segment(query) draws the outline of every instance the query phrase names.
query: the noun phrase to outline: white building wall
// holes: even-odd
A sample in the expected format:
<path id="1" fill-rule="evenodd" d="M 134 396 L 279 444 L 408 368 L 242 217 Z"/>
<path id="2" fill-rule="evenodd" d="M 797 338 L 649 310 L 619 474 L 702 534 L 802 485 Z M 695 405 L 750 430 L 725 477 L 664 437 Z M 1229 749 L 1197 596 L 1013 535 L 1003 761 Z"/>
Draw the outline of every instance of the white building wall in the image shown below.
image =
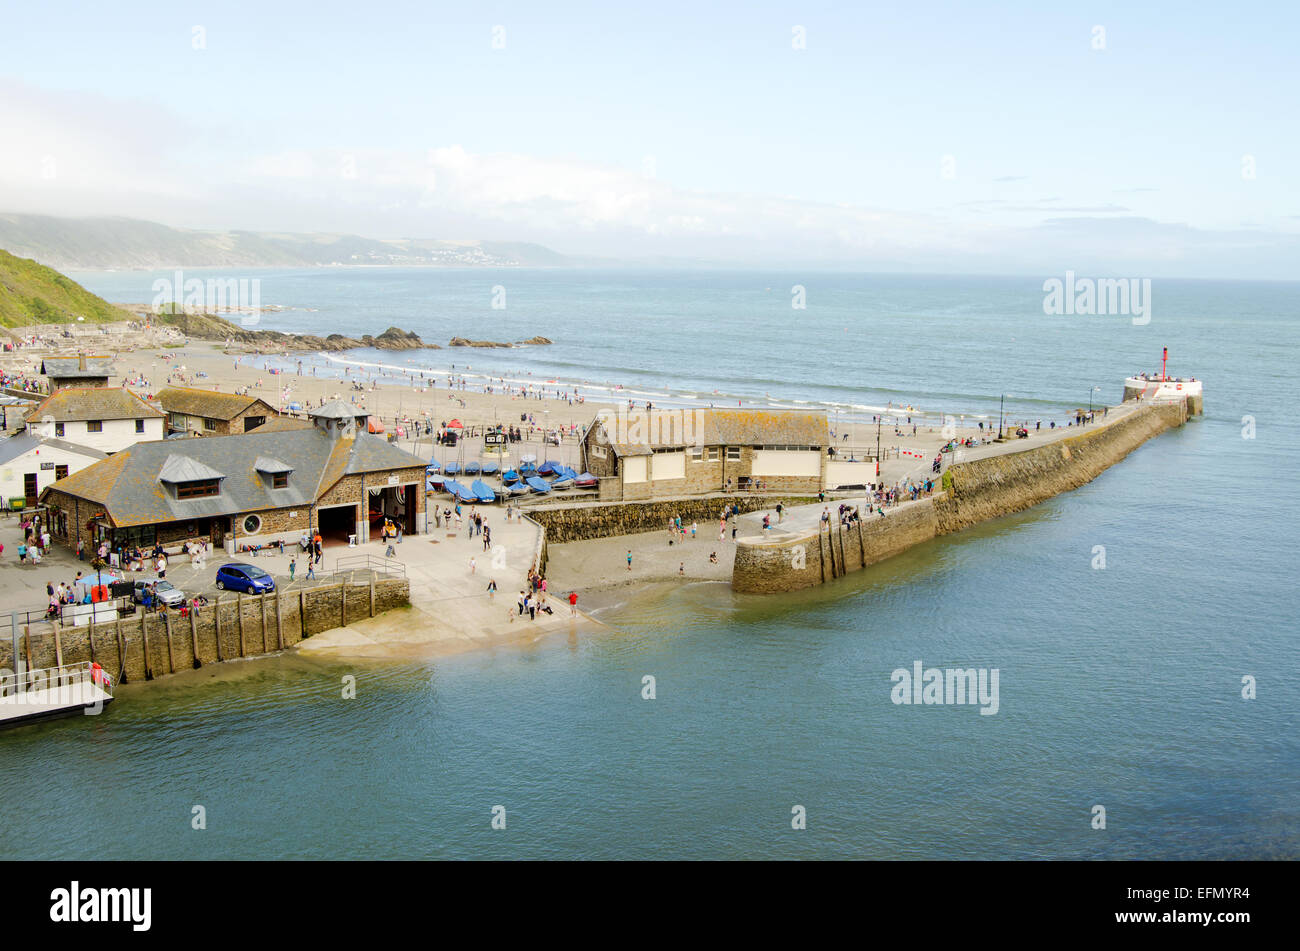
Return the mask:
<path id="1" fill-rule="evenodd" d="M 161 440 L 165 435 L 165 420 L 161 417 L 144 417 L 144 433 L 136 433 L 136 419 L 102 420 L 102 431 L 98 433 L 89 432 L 87 421 L 81 420 L 64 422 L 62 435 L 57 434 L 56 425 L 38 420 L 28 420 L 28 431 L 44 438 L 56 438 L 97 449 L 107 453 L 117 452 L 139 442 Z"/>
<path id="2" fill-rule="evenodd" d="M 784 476 L 815 477 L 821 475 L 821 452 L 814 451 L 755 450 L 753 454 L 752 473 L 755 477 L 773 476 Z"/>
<path id="3" fill-rule="evenodd" d="M 11 498 L 24 496 L 24 476 L 28 473 L 37 473 L 37 494 L 56 481 L 56 466 L 67 465 L 69 476 L 99 460 L 95 457 L 81 455 L 46 445 L 17 457 L 0 466 L 0 496 Z M 51 464 L 50 469 L 41 469 L 43 463 Z"/>
<path id="4" fill-rule="evenodd" d="M 643 483 L 647 481 L 647 468 L 646 464 L 647 456 L 630 456 L 621 458 L 623 482 L 627 484 L 634 483 Z"/>

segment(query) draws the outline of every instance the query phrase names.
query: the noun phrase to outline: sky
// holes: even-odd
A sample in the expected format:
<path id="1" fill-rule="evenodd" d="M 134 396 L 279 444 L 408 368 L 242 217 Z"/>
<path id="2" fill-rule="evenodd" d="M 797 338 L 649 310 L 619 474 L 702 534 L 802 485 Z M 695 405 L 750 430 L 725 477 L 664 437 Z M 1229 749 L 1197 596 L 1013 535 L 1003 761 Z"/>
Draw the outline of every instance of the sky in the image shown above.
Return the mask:
<path id="1" fill-rule="evenodd" d="M 0 211 L 72 216 L 121 215 L 185 228 L 357 233 L 365 236 L 535 241 L 574 256 L 749 265 L 800 265 L 882 271 L 1300 279 L 1300 68 L 1292 46 L 1300 31 L 1300 4 L 1036 2 L 620 4 L 544 3 L 133 2 L 73 3 L 12 5 L 0 31 Z"/>

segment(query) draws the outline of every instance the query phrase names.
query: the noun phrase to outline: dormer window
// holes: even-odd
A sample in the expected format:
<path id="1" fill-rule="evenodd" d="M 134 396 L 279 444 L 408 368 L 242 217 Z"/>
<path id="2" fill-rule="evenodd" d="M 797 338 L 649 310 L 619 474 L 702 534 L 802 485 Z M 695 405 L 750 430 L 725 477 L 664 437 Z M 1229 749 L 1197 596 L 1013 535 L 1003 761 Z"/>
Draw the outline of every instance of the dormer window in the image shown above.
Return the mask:
<path id="1" fill-rule="evenodd" d="M 282 461 L 271 457 L 260 456 L 255 460 L 254 468 L 272 489 L 288 489 L 288 479 L 294 468 Z"/>
<path id="2" fill-rule="evenodd" d="M 184 499 L 213 496 L 218 495 L 220 490 L 220 479 L 205 479 L 188 482 L 176 483 L 176 495 L 178 499 Z"/>

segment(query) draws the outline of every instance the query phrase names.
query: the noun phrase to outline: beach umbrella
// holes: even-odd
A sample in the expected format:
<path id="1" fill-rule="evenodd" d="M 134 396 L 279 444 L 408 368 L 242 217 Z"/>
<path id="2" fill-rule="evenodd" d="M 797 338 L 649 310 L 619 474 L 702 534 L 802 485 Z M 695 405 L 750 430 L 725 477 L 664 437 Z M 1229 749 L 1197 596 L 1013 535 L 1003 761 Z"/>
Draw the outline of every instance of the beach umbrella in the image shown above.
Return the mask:
<path id="1" fill-rule="evenodd" d="M 448 428 L 453 429 L 464 429 L 463 425 L 459 419 L 454 419 L 448 424 Z"/>

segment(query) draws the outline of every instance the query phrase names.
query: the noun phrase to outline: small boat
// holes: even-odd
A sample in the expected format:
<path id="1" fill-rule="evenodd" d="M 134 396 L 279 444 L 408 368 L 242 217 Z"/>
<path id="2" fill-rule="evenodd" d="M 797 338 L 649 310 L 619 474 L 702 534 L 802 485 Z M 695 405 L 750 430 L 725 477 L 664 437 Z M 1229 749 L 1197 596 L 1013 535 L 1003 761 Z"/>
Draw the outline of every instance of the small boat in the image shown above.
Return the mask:
<path id="1" fill-rule="evenodd" d="M 430 474 L 440 473 L 441 469 L 441 465 L 435 460 L 431 460 L 429 464 L 426 467 L 426 472 Z"/>
<path id="2" fill-rule="evenodd" d="M 427 480 L 427 489 L 430 490 L 438 491 L 443 489 L 445 484 L 445 478 L 439 475 L 432 475 Z"/>
<path id="3" fill-rule="evenodd" d="M 517 468 L 521 476 L 526 477 L 529 475 L 534 475 L 538 472 L 536 466 L 530 462 L 524 462 Z"/>
<path id="4" fill-rule="evenodd" d="M 598 478 L 589 472 L 584 472 L 575 478 L 574 485 L 579 488 L 593 488 L 598 486 Z"/>
<path id="5" fill-rule="evenodd" d="M 545 461 L 537 467 L 537 474 L 544 477 L 548 477 L 557 473 L 557 465 L 549 461 Z"/>
<path id="6" fill-rule="evenodd" d="M 508 486 L 512 486 L 520 482 L 521 478 L 519 473 L 512 469 L 506 470 L 502 477 L 504 483 Z"/>
<path id="7" fill-rule="evenodd" d="M 544 494 L 549 492 L 551 488 L 550 484 L 536 476 L 529 476 L 525 481 L 532 490 L 540 494 Z"/>
<path id="8" fill-rule="evenodd" d="M 535 464 L 537 460 L 536 454 L 525 454 L 520 457 L 520 462 L 526 464 Z"/>
<path id="9" fill-rule="evenodd" d="M 494 490 L 481 480 L 474 480 L 471 485 L 472 492 L 478 502 L 489 503 L 496 501 L 496 495 Z"/>
<path id="10" fill-rule="evenodd" d="M 513 496 L 526 495 L 530 490 L 527 484 L 521 481 L 520 481 L 508 487 L 509 493 Z"/>
<path id="11" fill-rule="evenodd" d="M 499 470 L 499 465 L 494 462 L 489 462 L 482 464 L 480 471 L 482 475 L 495 475 Z"/>
<path id="12" fill-rule="evenodd" d="M 467 462 L 462 468 L 462 473 L 466 475 L 475 475 L 479 474 L 480 468 L 479 463 L 475 462 Z"/>
<path id="13" fill-rule="evenodd" d="M 457 483 L 457 489 L 455 493 L 456 498 L 461 502 L 468 503 L 474 503 L 479 501 L 476 495 L 470 487 Z"/>
<path id="14" fill-rule="evenodd" d="M 447 475 L 456 475 L 461 471 L 457 462 L 448 462 L 443 468 L 443 472 Z"/>
<path id="15" fill-rule="evenodd" d="M 574 480 L 572 476 L 564 475 L 553 480 L 550 484 L 553 489 L 566 489 L 572 487 L 574 483 Z"/>

